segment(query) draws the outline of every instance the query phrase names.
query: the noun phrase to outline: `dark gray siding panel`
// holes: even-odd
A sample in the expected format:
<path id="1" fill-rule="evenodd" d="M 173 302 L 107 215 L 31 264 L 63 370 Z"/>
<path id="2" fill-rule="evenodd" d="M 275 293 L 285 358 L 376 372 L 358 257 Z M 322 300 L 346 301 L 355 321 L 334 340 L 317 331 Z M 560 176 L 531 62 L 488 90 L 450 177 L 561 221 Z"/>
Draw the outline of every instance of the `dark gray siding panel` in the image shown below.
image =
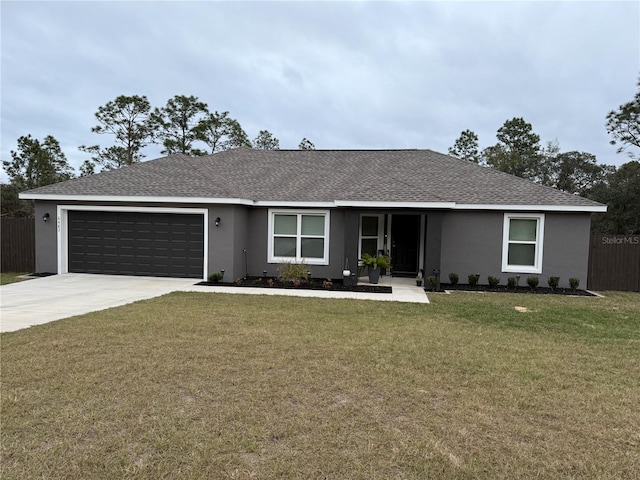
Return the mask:
<path id="1" fill-rule="evenodd" d="M 457 273 L 460 278 L 460 283 L 467 283 L 467 276 L 472 273 L 481 273 L 481 282 L 486 283 L 487 275 L 501 276 L 502 234 L 503 212 L 445 212 L 442 218 L 442 240 L 441 245 L 442 251 L 441 274 L 443 281 L 447 282 L 449 273 Z"/>
<path id="2" fill-rule="evenodd" d="M 39 273 L 58 273 L 57 244 L 57 204 L 54 202 L 47 202 L 37 201 L 35 205 L 36 264 L 35 271 Z M 44 213 L 49 213 L 49 218 L 46 223 L 42 220 Z"/>
<path id="3" fill-rule="evenodd" d="M 241 275 L 241 269 L 238 251 L 243 250 L 244 235 L 238 236 L 238 231 L 243 232 L 244 217 L 247 207 L 230 205 L 212 205 L 208 207 L 209 226 L 208 224 L 209 240 L 208 274 L 224 271 L 223 282 L 232 282 Z M 221 218 L 220 224 L 216 227 L 215 222 L 216 218 Z"/>
<path id="4" fill-rule="evenodd" d="M 441 268 L 443 281 L 447 282 L 449 273 L 455 272 L 460 276 L 460 283 L 467 283 L 467 276 L 471 273 L 481 274 L 480 283 L 486 284 L 489 275 L 500 278 L 502 283 L 506 283 L 507 278 L 518 273 L 502 273 L 502 243 L 504 212 L 445 212 L 442 218 L 442 255 Z M 541 286 L 547 286 L 547 278 L 552 275 L 561 277 L 560 287 L 568 287 L 568 278 L 577 276 L 581 281 L 581 285 L 585 285 L 588 267 L 590 219 L 589 213 L 545 213 L 545 222 L 542 273 L 535 275 L 522 272 L 520 284 L 525 285 L 527 276 L 539 276 Z"/>
<path id="5" fill-rule="evenodd" d="M 76 273 L 99 273 L 106 274 L 198 278 L 203 277 L 204 237 L 203 214 L 189 214 L 88 211 L 68 211 L 68 271 Z"/>
<path id="6" fill-rule="evenodd" d="M 540 285 L 546 287 L 548 276 L 559 276 L 561 280 L 561 286 L 568 287 L 569 278 L 574 277 L 579 279 L 581 288 L 586 288 L 587 284 L 589 255 L 590 229 L 590 213 L 560 214 L 551 214 L 547 213 L 545 217 L 545 243 L 543 253 L 543 272 L 541 276 Z"/>
<path id="7" fill-rule="evenodd" d="M 359 224 L 360 220 L 360 212 L 356 210 L 344 210 L 343 231 L 344 229 L 344 248 L 345 264 L 348 259 L 348 266 L 352 273 L 352 275 L 358 275 L 358 268 L 359 258 L 358 256 L 360 228 Z"/>
<path id="8" fill-rule="evenodd" d="M 243 242 L 246 250 L 246 264 L 247 274 L 251 276 L 262 276 L 265 270 L 268 276 L 272 276 L 277 275 L 277 264 L 267 264 L 268 236 L 268 208 L 253 208 L 248 212 L 247 219 L 246 235 Z M 244 257 L 238 259 L 244 264 Z M 242 276 L 245 273 L 243 264 L 242 269 Z"/>
<path id="9" fill-rule="evenodd" d="M 441 269 L 442 230 L 442 212 L 428 212 L 426 216 L 426 228 L 425 243 L 424 266 L 424 273 L 425 277 L 432 275 L 435 269 Z"/>

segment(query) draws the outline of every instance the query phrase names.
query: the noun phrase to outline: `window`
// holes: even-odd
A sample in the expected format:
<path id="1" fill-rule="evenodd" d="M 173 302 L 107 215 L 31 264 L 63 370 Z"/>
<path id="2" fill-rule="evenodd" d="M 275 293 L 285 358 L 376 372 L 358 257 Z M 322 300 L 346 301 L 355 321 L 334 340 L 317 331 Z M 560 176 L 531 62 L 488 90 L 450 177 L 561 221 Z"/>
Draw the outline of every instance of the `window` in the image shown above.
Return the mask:
<path id="1" fill-rule="evenodd" d="M 502 269 L 505 272 L 542 273 L 542 258 L 544 227 L 544 214 L 504 214 Z"/>
<path id="2" fill-rule="evenodd" d="M 328 249 L 329 229 L 329 211 L 287 211 L 269 210 L 269 246 L 268 262 L 273 263 L 294 262 L 298 263 L 303 262 L 308 264 L 327 265 L 329 261 Z"/>
<path id="3" fill-rule="evenodd" d="M 375 257 L 379 250 L 383 248 L 382 242 L 384 223 L 384 215 L 362 215 L 360 221 L 360 233 L 359 256 L 360 259 L 365 252 Z"/>

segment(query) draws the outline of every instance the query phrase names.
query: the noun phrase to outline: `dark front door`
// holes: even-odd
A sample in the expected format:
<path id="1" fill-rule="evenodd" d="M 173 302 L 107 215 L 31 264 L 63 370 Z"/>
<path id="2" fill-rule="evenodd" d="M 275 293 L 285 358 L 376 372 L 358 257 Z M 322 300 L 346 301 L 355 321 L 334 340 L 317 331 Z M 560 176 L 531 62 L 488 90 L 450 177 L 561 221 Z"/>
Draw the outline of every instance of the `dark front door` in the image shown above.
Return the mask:
<path id="1" fill-rule="evenodd" d="M 415 276 L 418 272 L 419 249 L 420 239 L 420 215 L 393 215 L 391 227 L 391 251 L 392 271 L 394 275 L 403 276 Z"/>
<path id="2" fill-rule="evenodd" d="M 69 272 L 106 274 L 195 278 L 203 278 L 204 243 L 204 217 L 200 214 L 186 214 L 90 211 L 69 211 L 68 216 L 69 227 L 68 246 Z"/>

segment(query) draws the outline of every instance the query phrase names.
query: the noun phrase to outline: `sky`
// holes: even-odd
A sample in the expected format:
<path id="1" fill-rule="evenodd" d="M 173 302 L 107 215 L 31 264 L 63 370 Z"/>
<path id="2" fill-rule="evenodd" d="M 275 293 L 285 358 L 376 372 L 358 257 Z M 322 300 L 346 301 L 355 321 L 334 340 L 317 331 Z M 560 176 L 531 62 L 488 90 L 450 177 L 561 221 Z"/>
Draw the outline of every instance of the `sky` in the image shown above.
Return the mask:
<path id="1" fill-rule="evenodd" d="M 599 163 L 619 165 L 630 160 L 625 154 L 617 154 L 604 127 L 607 113 L 634 98 L 640 73 L 640 1 L 427 2 L 337 1 L 316 2 L 246 1 L 0 1 L 1 52 L 0 159 L 9 160 L 20 136 L 29 134 L 39 139 L 54 135 L 72 167 L 77 169 L 88 156 L 77 149 L 81 145 L 113 146 L 113 137 L 92 133 L 97 108 L 121 95 L 145 95 L 154 107 L 161 107 L 175 95 L 192 95 L 207 103 L 210 111 L 226 112 L 238 121 L 251 139 L 266 128 L 280 140 L 280 148 L 295 149 L 305 136 L 319 149 L 387 149 L 424 148 L 446 153 L 464 129 L 477 133 L 481 149 L 496 144 L 496 131 L 508 120 L 521 116 L 541 138 L 541 143 L 558 140 L 562 152 L 577 150 L 595 154 Z M 160 157 L 161 146 L 149 146 L 143 151 L 147 160 Z"/>

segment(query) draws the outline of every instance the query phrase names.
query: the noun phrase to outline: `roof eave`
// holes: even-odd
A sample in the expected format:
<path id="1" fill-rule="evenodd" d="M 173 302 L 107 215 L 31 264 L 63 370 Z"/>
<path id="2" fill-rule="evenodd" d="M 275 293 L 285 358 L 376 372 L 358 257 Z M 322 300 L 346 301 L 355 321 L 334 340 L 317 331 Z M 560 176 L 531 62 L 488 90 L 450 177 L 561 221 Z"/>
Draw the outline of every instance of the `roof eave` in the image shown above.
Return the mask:
<path id="1" fill-rule="evenodd" d="M 63 201 L 151 203 L 176 203 L 229 204 L 264 207 L 299 207 L 322 208 L 341 207 L 364 208 L 396 208 L 440 210 L 531 211 L 603 213 L 607 211 L 607 205 L 552 205 L 516 204 L 460 204 L 452 202 L 370 201 L 338 200 L 313 202 L 307 201 L 255 200 L 240 198 L 193 197 L 133 196 L 47 194 L 23 192 L 19 194 L 19 198 L 29 200 L 54 201 Z"/>
<path id="2" fill-rule="evenodd" d="M 136 203 L 186 203 L 225 204 L 254 205 L 253 201 L 249 199 L 233 198 L 197 197 L 183 197 L 143 196 L 128 196 L 106 195 L 81 195 L 59 194 L 42 194 L 25 192 L 19 194 L 19 199 L 49 201 L 74 201 L 97 202 L 116 202 L 121 203 L 125 202 Z"/>
<path id="3" fill-rule="evenodd" d="M 491 210 L 514 211 L 540 211 L 573 212 L 602 213 L 607 212 L 607 205 L 530 205 L 508 204 L 496 204 L 492 205 L 472 204 L 457 204 L 453 209 L 460 210 Z"/>

